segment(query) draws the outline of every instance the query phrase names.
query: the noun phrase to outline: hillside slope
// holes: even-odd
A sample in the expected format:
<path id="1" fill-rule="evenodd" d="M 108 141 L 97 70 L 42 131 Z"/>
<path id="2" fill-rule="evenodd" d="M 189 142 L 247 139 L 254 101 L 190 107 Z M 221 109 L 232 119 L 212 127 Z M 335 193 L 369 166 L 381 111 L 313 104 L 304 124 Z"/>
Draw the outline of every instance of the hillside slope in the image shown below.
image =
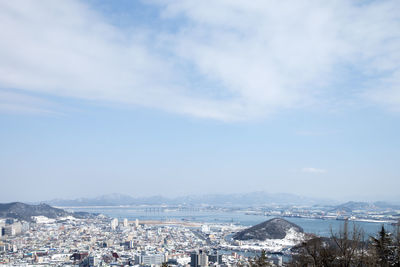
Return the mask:
<path id="1" fill-rule="evenodd" d="M 32 205 L 27 204 L 19 202 L 13 202 L 9 203 L 0 204 L 0 218 L 12 218 L 27 221 L 32 221 L 32 216 L 44 216 L 49 218 L 56 219 L 61 217 L 72 216 L 77 218 L 81 218 L 90 216 L 90 213 L 78 213 L 80 214 L 68 212 L 62 209 L 52 207 L 46 204 Z"/>
<path id="2" fill-rule="evenodd" d="M 232 239 L 239 240 L 258 240 L 263 241 L 269 239 L 284 239 L 290 230 L 299 233 L 303 233 L 303 229 L 299 226 L 295 224 L 281 218 L 274 218 L 269 220 L 251 227 L 235 234 Z"/>

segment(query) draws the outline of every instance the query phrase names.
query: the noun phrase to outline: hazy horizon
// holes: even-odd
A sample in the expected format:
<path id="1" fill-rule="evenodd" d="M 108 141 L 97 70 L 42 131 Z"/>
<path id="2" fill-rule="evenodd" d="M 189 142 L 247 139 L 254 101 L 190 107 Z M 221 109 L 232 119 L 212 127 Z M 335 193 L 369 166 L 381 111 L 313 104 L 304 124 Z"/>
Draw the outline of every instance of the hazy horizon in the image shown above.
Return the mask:
<path id="1" fill-rule="evenodd" d="M 159 197 L 173 200 L 172 199 L 188 197 L 226 196 L 235 195 L 244 195 L 264 193 L 269 195 L 273 197 L 281 197 L 286 195 L 289 197 L 295 197 L 304 198 L 308 200 L 316 201 L 318 205 L 319 200 L 321 205 L 328 204 L 332 204 L 332 205 L 345 203 L 346 202 L 370 202 L 368 203 L 378 202 L 382 201 L 391 204 L 400 204 L 400 200 L 395 196 L 388 196 L 381 198 L 361 197 L 357 197 L 351 196 L 342 198 L 316 197 L 309 196 L 296 194 L 292 193 L 278 192 L 272 193 L 264 191 L 253 191 L 249 192 L 234 192 L 226 193 L 220 192 L 208 193 L 200 194 L 200 193 L 172 195 L 165 194 L 145 195 L 134 195 L 127 193 L 124 194 L 115 192 L 95 195 L 91 195 L 71 197 L 70 198 L 66 197 L 46 198 L 40 199 L 13 199 L 5 201 L 0 201 L 0 203 L 20 202 L 31 203 L 47 203 L 50 201 L 72 201 L 82 199 L 93 199 L 107 197 L 131 197 L 135 199 L 155 198 Z"/>
<path id="2" fill-rule="evenodd" d="M 400 1 L 345 1 L 323 2 L 305 0 L 288 3 L 283 1 L 126 1 L 73 0 L 67 1 L 0 1 L 0 162 L 1 202 L 20 201 L 41 201 L 58 198 L 70 199 L 103 195 L 117 192 L 134 196 L 178 196 L 194 194 L 243 193 L 256 191 L 279 192 L 341 201 L 358 200 L 400 202 L 400 12 Z"/>

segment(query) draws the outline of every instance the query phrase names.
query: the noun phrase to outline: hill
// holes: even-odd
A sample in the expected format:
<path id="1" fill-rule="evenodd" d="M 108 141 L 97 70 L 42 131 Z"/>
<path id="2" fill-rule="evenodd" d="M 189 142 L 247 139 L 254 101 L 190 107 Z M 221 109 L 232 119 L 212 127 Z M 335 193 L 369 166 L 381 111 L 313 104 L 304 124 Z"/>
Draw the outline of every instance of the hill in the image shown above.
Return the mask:
<path id="1" fill-rule="evenodd" d="M 56 219 L 61 217 L 72 216 L 78 218 L 84 218 L 92 215 L 88 213 L 74 213 L 68 212 L 62 209 L 52 207 L 46 204 L 32 205 L 27 204 L 18 202 L 14 202 L 12 203 L 8 203 L 0 204 L 0 218 L 12 218 L 27 221 L 32 221 L 32 216 L 44 216 L 49 218 Z"/>
<path id="2" fill-rule="evenodd" d="M 369 210 L 375 208 L 372 204 L 365 202 L 360 202 L 350 201 L 345 203 L 344 203 L 335 207 L 333 210 L 334 211 L 340 211 L 351 212 L 355 210 Z"/>
<path id="3" fill-rule="evenodd" d="M 372 203 L 366 202 L 360 202 L 350 201 L 345 203 L 344 203 L 334 207 L 331 211 L 335 212 L 338 211 L 351 213 L 359 210 L 368 211 L 379 211 L 396 210 L 400 209 L 400 205 L 393 204 L 381 201 L 376 202 Z"/>
<path id="4" fill-rule="evenodd" d="M 299 233 L 304 233 L 303 229 L 299 226 L 295 224 L 281 218 L 274 218 L 269 220 L 251 227 L 235 234 L 232 239 L 239 240 L 257 240 L 264 241 L 267 239 L 284 239 L 289 231 L 293 231 Z"/>

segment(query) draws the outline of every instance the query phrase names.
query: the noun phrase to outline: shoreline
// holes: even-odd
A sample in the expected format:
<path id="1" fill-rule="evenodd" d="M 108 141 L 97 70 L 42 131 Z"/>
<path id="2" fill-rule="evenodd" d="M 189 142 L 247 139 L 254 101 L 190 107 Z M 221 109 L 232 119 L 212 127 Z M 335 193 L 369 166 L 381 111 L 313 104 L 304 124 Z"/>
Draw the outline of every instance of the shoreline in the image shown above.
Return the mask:
<path id="1" fill-rule="evenodd" d="M 169 221 L 151 220 L 138 220 L 138 224 L 141 225 L 177 225 L 181 226 L 198 228 L 202 226 L 202 223 L 197 222 L 185 221 Z M 135 221 L 128 221 L 128 223 L 133 224 L 135 224 Z"/>
<path id="2" fill-rule="evenodd" d="M 102 206 L 55 206 L 58 208 L 64 209 L 75 212 L 79 210 L 103 209 L 106 210 L 129 209 L 137 209 L 138 211 L 142 208 L 150 207 L 152 205 L 142 205 L 138 206 L 128 205 L 113 206 L 107 205 Z M 397 224 L 399 221 L 391 219 L 388 218 L 380 220 L 376 219 L 352 218 L 348 218 L 347 220 L 350 222 L 368 223 L 375 224 Z M 309 220 L 328 221 L 345 221 L 346 219 L 341 217 L 334 217 L 330 216 L 326 217 L 299 216 L 275 216 L 278 217 L 292 219 L 296 219 L 296 218 Z M 214 223 L 207 221 L 200 221 L 190 220 L 186 220 L 181 223 L 192 223 L 196 224 L 203 223 Z M 250 214 L 243 213 L 242 215 L 247 216 L 267 217 L 275 217 L 271 215 L 266 215 Z M 164 224 L 172 224 L 170 223 L 165 223 L 169 221 L 165 221 L 158 219 L 153 220 L 150 218 L 146 221 L 158 221 Z M 169 211 L 165 210 L 159 213 L 167 215 L 164 217 L 168 217 Z M 113 216 L 108 215 L 103 212 L 99 213 L 111 217 Z M 175 218 L 176 224 L 181 222 Z M 133 219 L 133 216 L 128 216 L 128 219 Z M 221 215 L 225 212 L 221 211 Z M 218 223 L 224 223 L 223 221 Z"/>

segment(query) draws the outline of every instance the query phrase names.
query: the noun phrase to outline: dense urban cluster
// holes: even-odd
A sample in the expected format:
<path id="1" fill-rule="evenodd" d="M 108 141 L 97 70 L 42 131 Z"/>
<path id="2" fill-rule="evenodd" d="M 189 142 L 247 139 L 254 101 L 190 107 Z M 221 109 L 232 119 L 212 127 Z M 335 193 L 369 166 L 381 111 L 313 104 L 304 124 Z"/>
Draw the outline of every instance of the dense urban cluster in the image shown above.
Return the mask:
<path id="1" fill-rule="evenodd" d="M 400 266 L 400 231 L 393 233 L 385 232 L 385 228 L 375 236 L 366 237 L 360 228 L 351 228 L 350 220 L 375 220 L 381 222 L 393 222 L 393 226 L 398 224 L 399 211 L 395 209 L 376 209 L 372 211 L 358 208 L 352 203 L 352 207 L 324 208 L 315 206 L 306 208 L 300 207 L 265 207 L 234 210 L 243 214 L 252 215 L 279 216 L 248 228 L 227 222 L 209 223 L 191 222 L 187 220 L 174 221 L 168 220 L 159 221 L 153 220 L 144 221 L 112 218 L 102 215 L 89 214 L 89 216 L 74 214 L 47 206 L 37 206 L 46 208 L 49 214 L 59 214 L 53 218 L 42 216 L 32 216 L 27 219 L 5 218 L 0 220 L 0 266 L 185 266 L 189 267 L 206 266 L 323 266 Z M 320 237 L 304 233 L 303 229 L 281 218 L 284 217 L 303 217 L 308 218 L 325 218 L 344 219 L 343 229 L 329 237 Z M 7 215 L 15 216 L 16 209 L 9 209 Z M 24 207 L 23 211 L 27 214 L 30 207 Z M 160 207 L 157 212 L 164 213 Z M 209 211 L 216 207 L 208 207 Z M 13 206 L 21 207 L 20 203 Z M 262 253 L 265 249 L 269 254 Z M 195 211 L 201 212 L 204 208 Z M 150 213 L 156 208 L 151 208 Z"/>
<path id="2" fill-rule="evenodd" d="M 34 217 L 34 222 L 29 223 L 6 219 L 0 221 L 2 232 L 0 244 L 0 265 L 29 266 L 36 265 L 59 266 L 160 266 L 164 263 L 170 266 L 235 266 L 247 263 L 249 258 L 236 253 L 232 250 L 221 253 L 221 249 L 239 244 L 231 244 L 226 240 L 226 236 L 238 230 L 238 226 L 223 224 L 198 224 L 183 222 L 145 222 L 111 219 L 100 215 L 94 218 L 86 219 L 77 219 L 73 217 L 69 217 L 58 219 L 51 219 L 41 216 Z"/>

